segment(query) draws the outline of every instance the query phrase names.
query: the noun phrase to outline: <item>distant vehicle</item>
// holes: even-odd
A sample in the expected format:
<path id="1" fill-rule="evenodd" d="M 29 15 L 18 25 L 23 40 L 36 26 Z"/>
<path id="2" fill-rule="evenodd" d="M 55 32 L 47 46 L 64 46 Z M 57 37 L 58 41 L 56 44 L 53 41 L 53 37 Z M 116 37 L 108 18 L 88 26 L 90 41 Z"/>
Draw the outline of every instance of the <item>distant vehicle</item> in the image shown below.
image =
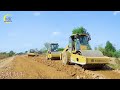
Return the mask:
<path id="1" fill-rule="evenodd" d="M 50 43 L 49 48 L 47 52 L 46 58 L 47 60 L 51 59 L 49 60 L 56 59 L 60 59 L 60 53 L 62 52 L 58 51 L 58 47 L 59 47 L 58 43 Z"/>
<path id="2" fill-rule="evenodd" d="M 39 56 L 37 51 L 33 50 L 35 49 L 30 49 L 29 53 L 28 51 L 28 56 L 33 56 L 31 57 L 38 56 Z"/>

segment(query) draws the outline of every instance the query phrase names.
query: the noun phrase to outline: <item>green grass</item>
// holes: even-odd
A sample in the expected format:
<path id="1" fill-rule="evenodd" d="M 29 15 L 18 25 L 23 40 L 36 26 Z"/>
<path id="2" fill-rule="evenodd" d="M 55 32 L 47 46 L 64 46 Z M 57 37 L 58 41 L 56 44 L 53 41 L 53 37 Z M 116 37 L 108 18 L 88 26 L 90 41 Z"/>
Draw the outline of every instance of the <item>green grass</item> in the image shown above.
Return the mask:
<path id="1" fill-rule="evenodd" d="M 0 59 L 3 59 L 9 57 L 9 55 L 7 54 L 0 54 Z"/>
<path id="2" fill-rule="evenodd" d="M 117 59 L 114 59 L 115 64 L 108 64 L 108 66 L 114 69 L 119 69 L 120 71 L 120 59 L 116 58 Z"/>

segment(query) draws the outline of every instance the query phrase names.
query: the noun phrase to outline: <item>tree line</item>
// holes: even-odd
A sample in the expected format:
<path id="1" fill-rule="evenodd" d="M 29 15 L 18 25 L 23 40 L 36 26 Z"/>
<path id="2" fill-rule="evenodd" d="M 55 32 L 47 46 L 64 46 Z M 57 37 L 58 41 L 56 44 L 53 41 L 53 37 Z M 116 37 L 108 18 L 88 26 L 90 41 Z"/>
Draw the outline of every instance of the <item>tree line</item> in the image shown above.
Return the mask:
<path id="1" fill-rule="evenodd" d="M 103 54 L 103 55 L 107 56 L 112 57 L 120 58 L 120 50 L 117 50 L 110 41 L 107 41 L 105 47 L 104 47 L 101 45 L 100 45 L 97 47 L 95 47 L 95 50 L 100 50 Z"/>
<path id="2" fill-rule="evenodd" d="M 13 56 L 14 54 L 15 56 L 15 52 L 13 51 L 9 51 L 11 52 L 0 52 L 0 59 L 2 59 Z"/>

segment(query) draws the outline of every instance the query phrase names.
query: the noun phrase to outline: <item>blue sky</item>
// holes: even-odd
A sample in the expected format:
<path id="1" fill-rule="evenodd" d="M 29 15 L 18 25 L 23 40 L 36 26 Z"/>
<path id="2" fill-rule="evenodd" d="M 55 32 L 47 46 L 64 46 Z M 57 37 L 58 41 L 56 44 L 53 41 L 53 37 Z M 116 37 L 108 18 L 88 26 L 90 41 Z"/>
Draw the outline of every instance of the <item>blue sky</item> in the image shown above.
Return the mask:
<path id="1" fill-rule="evenodd" d="M 43 47 L 45 42 L 58 42 L 60 47 L 66 47 L 66 46 L 68 43 L 69 34 L 70 36 L 72 34 L 72 30 L 77 27 L 82 26 L 86 28 L 87 30 L 91 35 L 92 40 L 90 42 L 91 47 L 94 49 L 94 47 L 99 45 L 101 44 L 104 46 L 106 42 L 108 40 L 114 44 L 117 49 L 120 49 L 120 12 L 118 11 L 0 11 L 0 51 L 7 51 L 14 50 L 15 52 L 19 52 L 28 50 L 31 48 L 37 48 L 39 49 Z M 5 16 L 7 14 L 11 14 L 12 23 L 8 24 L 4 23 L 3 18 L 4 14 Z"/>

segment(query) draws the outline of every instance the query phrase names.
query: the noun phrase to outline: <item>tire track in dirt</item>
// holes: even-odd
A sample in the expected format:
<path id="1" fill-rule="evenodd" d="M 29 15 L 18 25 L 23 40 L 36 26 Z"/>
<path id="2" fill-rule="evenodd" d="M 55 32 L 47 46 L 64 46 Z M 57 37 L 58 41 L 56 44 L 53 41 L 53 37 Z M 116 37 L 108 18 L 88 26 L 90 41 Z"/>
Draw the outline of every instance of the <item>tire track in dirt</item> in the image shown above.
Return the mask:
<path id="1" fill-rule="evenodd" d="M 72 79 L 74 78 L 64 72 L 58 71 L 54 68 L 52 67 L 50 67 L 41 63 L 39 63 L 34 60 L 32 59 L 34 58 L 30 58 L 23 56 L 17 56 L 13 62 L 12 60 L 12 63 L 8 66 L 11 68 L 3 68 L 2 70 L 2 74 L 1 74 L 2 76 L 0 78 L 9 79 L 68 79 L 66 78 L 70 79 Z"/>
<path id="2" fill-rule="evenodd" d="M 102 76 L 106 79 L 120 79 L 120 73 L 119 73 L 114 70 L 100 70 L 96 71 L 91 71 L 95 73 L 95 74 L 99 74 L 104 75 Z"/>
<path id="3" fill-rule="evenodd" d="M 80 67 L 81 66 L 75 65 L 63 65 L 61 60 L 46 60 L 45 55 L 41 55 L 37 57 L 28 57 L 25 55 L 21 56 L 17 56 L 9 58 L 2 60 L 0 60 L 0 78 L 9 79 L 120 79 L 120 71 L 118 70 L 111 70 L 107 69 L 101 70 L 85 70 Z"/>
<path id="4" fill-rule="evenodd" d="M 12 57 L 11 57 L 4 59 L 0 60 L 0 68 L 2 68 L 6 66 L 8 64 L 15 59 L 15 56 Z"/>
<path id="5" fill-rule="evenodd" d="M 34 58 L 34 60 L 40 63 L 43 63 L 47 65 L 55 68 L 60 71 L 66 72 L 67 73 L 73 77 L 75 78 L 90 79 L 120 79 L 120 71 L 112 70 L 111 70 L 107 68 L 100 70 L 85 70 L 80 67 L 81 66 L 75 65 L 63 65 L 61 61 L 62 60 L 46 60 L 44 55 L 42 55 L 39 57 Z"/>
<path id="6" fill-rule="evenodd" d="M 75 65 L 63 65 L 61 61 L 62 60 L 47 60 L 46 61 L 45 56 L 42 55 L 33 59 L 34 60 L 40 63 L 42 63 L 46 65 L 54 68 L 58 71 L 65 72 L 66 73 L 75 79 L 92 79 L 93 78 L 92 75 L 88 74 L 86 74 L 86 73 L 83 69 L 77 68 L 72 67 Z"/>

